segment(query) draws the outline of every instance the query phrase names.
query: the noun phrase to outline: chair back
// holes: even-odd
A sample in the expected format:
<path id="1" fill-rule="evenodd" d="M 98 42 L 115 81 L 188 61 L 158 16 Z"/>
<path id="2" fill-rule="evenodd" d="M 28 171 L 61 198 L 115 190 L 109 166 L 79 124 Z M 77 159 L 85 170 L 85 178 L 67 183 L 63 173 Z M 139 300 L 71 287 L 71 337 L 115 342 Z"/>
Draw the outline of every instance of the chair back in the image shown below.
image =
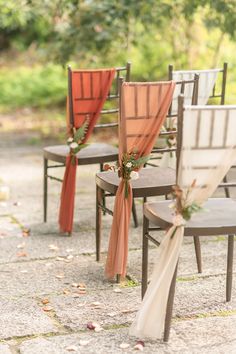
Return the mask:
<path id="1" fill-rule="evenodd" d="M 215 191 L 209 191 L 211 185 L 216 188 L 215 184 L 210 182 L 214 180 L 218 177 L 219 183 L 228 171 L 233 161 L 232 156 L 235 160 L 236 142 L 235 130 L 236 128 L 236 106 L 217 105 L 211 106 L 184 106 L 183 97 L 179 96 L 178 123 L 177 150 L 177 181 L 182 187 L 186 188 L 196 179 L 197 186 L 210 195 Z"/>
<path id="2" fill-rule="evenodd" d="M 197 105 L 198 88 L 199 76 L 195 74 L 193 79 L 180 81 L 175 81 L 176 84 L 172 101 L 165 123 L 163 127 L 164 129 L 159 133 L 159 138 L 163 138 L 167 141 L 175 141 L 178 134 L 177 123 L 178 115 L 178 111 L 174 106 L 173 110 L 173 103 L 175 100 L 176 92 L 180 92 L 183 97 L 183 100 L 185 100 L 186 91 L 191 93 L 191 105 Z M 177 148 L 176 143 L 170 144 L 166 143 L 164 147 L 160 147 L 156 146 L 153 148 L 152 153 L 154 154 L 151 158 L 151 160 L 155 160 L 159 157 L 160 158 L 162 154 L 167 152 L 171 153 L 176 153 Z M 156 163 L 155 165 L 150 162 L 147 164 L 156 167 Z"/>
<path id="3" fill-rule="evenodd" d="M 123 83 L 121 79 L 120 88 L 120 114 L 119 137 L 120 144 L 119 145 L 125 151 L 120 151 L 121 153 L 129 151 L 136 147 L 142 156 L 142 151 L 146 151 L 147 144 L 153 145 L 163 123 L 169 110 L 173 94 L 174 86 L 173 82 L 164 81 L 162 82 L 139 82 Z"/>
<path id="4" fill-rule="evenodd" d="M 188 70 L 174 71 L 173 65 L 169 65 L 168 76 L 168 80 L 175 80 L 192 79 L 196 73 L 199 75 L 198 100 L 197 104 L 204 105 L 208 103 L 209 99 L 213 99 L 213 103 L 217 100 L 222 106 L 225 102 L 226 83 L 227 77 L 227 63 L 224 63 L 223 68 L 212 69 L 204 70 Z M 191 104 L 191 92 L 186 95 L 185 104 Z M 177 106 L 177 99 L 180 92 L 175 91 L 174 101 L 176 101 L 176 108 Z"/>
<path id="5" fill-rule="evenodd" d="M 72 70 L 70 66 L 68 68 L 68 111 L 70 126 L 75 127 L 76 116 L 81 115 L 82 120 L 86 115 L 91 113 L 88 108 L 88 113 L 83 109 L 81 113 L 80 106 L 80 102 L 87 100 L 87 107 L 89 108 L 92 103 L 101 99 L 101 91 L 104 84 L 104 80 L 109 80 L 109 76 L 105 78 L 106 73 L 106 69 L 92 75 L 92 71 L 87 70 L 83 72 L 79 70 Z M 118 103 L 119 99 L 119 78 L 124 75 L 126 81 L 130 81 L 131 63 L 127 62 L 126 66 L 115 68 L 115 76 L 105 102 L 100 113 L 100 115 L 94 128 L 95 129 L 114 127 L 118 126 L 118 117 L 119 107 Z M 75 87 L 73 84 L 73 79 L 79 76 L 78 82 L 80 87 Z M 102 122 L 103 117 L 108 123 Z"/>

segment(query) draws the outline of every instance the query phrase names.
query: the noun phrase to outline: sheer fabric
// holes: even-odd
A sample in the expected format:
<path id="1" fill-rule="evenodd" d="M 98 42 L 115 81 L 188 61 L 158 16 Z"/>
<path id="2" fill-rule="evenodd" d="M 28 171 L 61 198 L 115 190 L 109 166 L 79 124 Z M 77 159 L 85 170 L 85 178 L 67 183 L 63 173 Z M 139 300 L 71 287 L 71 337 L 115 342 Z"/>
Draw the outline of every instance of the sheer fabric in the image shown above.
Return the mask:
<path id="1" fill-rule="evenodd" d="M 171 81 L 172 82 L 145 83 L 123 83 L 121 91 L 121 107 L 119 127 L 119 162 L 121 167 L 124 153 L 137 152 L 138 158 L 150 154 L 167 114 L 172 99 L 175 83 Z M 121 179 L 116 195 L 113 217 L 113 221 L 110 236 L 108 252 L 105 272 L 108 278 L 110 278 L 117 274 L 125 276 L 128 251 L 128 233 L 132 204 L 132 190 L 130 182 L 128 186 L 128 198 L 125 198 L 125 181 Z"/>
<path id="2" fill-rule="evenodd" d="M 183 138 L 179 169 L 178 184 L 185 193 L 188 191 L 188 206 L 194 202 L 201 205 L 211 196 L 236 159 L 236 138 L 235 134 L 236 124 L 236 106 L 206 106 L 202 107 L 192 106 L 185 107 L 183 127 Z M 130 329 L 130 334 L 143 338 L 145 337 L 156 339 L 161 337 L 164 325 L 167 301 L 171 282 L 178 260 L 184 233 L 184 226 L 182 225 L 177 227 L 174 237 L 171 238 L 177 225 L 173 225 L 166 234 L 160 248 L 160 256 L 157 264 L 155 265 L 151 280 L 137 316 Z M 196 187 L 190 188 L 194 180 L 196 180 Z"/>
<path id="3" fill-rule="evenodd" d="M 88 122 L 88 126 L 82 143 L 86 143 L 94 128 L 110 89 L 115 73 L 115 69 L 105 69 L 101 70 L 72 71 L 72 82 L 73 122 L 70 121 L 68 102 L 67 99 L 67 131 L 71 136 L 73 133 L 73 126 L 77 129 L 83 125 L 86 119 Z M 76 167 L 78 164 L 78 157 L 75 158 L 75 164 L 72 164 L 72 159 L 70 155 L 66 159 L 66 167 L 62 186 L 61 197 L 61 201 L 59 215 L 59 224 L 61 232 L 71 232 L 73 227 L 74 204 L 76 175 Z"/>
<path id="4" fill-rule="evenodd" d="M 173 71 L 173 81 L 193 80 L 196 73 L 199 75 L 198 88 L 198 98 L 197 105 L 206 105 L 213 90 L 218 74 L 222 69 L 210 69 L 208 70 L 191 70 L 177 71 Z M 175 168 L 176 164 L 176 158 L 175 153 L 171 156 L 168 152 L 163 154 L 163 156 L 160 162 L 160 167 L 168 167 Z M 194 84 L 191 84 L 186 84 L 184 92 L 184 101 L 185 105 L 192 105 L 192 100 Z M 181 92 L 181 86 L 177 84 L 175 89 L 174 94 L 172 105 L 172 113 L 177 115 L 178 101 L 178 97 Z M 177 123 L 177 119 L 175 118 L 169 120 L 169 124 L 171 128 L 176 127 Z"/>

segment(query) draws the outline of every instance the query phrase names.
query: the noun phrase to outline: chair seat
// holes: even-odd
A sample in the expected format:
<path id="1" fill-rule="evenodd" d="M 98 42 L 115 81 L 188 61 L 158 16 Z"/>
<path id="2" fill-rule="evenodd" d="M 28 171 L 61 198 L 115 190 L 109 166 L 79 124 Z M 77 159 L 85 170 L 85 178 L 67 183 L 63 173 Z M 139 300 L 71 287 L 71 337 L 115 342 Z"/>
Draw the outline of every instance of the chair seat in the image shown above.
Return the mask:
<path id="1" fill-rule="evenodd" d="M 230 198 L 211 198 L 203 206 L 205 210 L 196 213 L 192 217 L 186 224 L 185 229 L 185 236 L 192 236 L 232 234 L 236 234 L 236 201 Z M 173 211 L 169 206 L 173 201 L 148 202 L 144 204 L 144 215 L 153 223 L 159 226 L 163 229 L 167 229 L 172 225 Z"/>
<path id="2" fill-rule="evenodd" d="M 118 148 L 108 144 L 104 143 L 93 143 L 82 149 L 77 155 L 78 157 L 78 164 L 83 165 L 101 163 L 109 162 L 118 160 Z M 65 163 L 66 157 L 69 153 L 69 147 L 66 145 L 58 145 L 54 146 L 44 147 L 44 156 L 46 159 L 58 162 Z"/>
<path id="3" fill-rule="evenodd" d="M 134 197 L 144 197 L 159 195 L 164 195 L 169 193 L 172 191 L 172 187 L 175 183 L 176 177 L 176 173 L 174 169 L 168 168 L 160 168 L 156 167 L 154 168 L 142 168 L 139 174 L 139 179 L 131 181 L 133 192 Z M 109 172 L 101 172 L 96 174 L 96 182 L 99 187 L 106 191 L 110 193 L 115 194 L 117 189 L 120 182 L 117 172 L 107 171 Z"/>

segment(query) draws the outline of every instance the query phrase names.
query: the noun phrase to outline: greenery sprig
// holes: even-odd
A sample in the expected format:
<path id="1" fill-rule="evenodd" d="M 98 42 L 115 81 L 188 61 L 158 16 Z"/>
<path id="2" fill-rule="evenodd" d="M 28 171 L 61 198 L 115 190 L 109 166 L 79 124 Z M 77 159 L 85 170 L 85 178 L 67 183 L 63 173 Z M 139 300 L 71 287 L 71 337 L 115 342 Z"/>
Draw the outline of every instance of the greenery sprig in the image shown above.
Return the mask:
<path id="1" fill-rule="evenodd" d="M 72 164 L 75 165 L 76 161 L 76 155 L 80 150 L 88 145 L 83 143 L 84 138 L 87 131 L 88 125 L 88 121 L 87 119 L 79 129 L 73 128 L 73 136 L 69 137 L 67 141 L 67 145 L 69 146 L 70 150 L 70 154 L 72 158 Z"/>
<path id="2" fill-rule="evenodd" d="M 189 198 L 191 193 L 193 189 L 196 185 L 196 178 L 192 183 L 190 187 L 185 191 L 182 190 L 178 185 L 174 186 L 173 187 L 173 194 L 175 198 L 175 203 L 169 206 L 175 210 L 175 215 L 173 219 L 173 224 L 175 228 L 171 237 L 171 239 L 174 235 L 176 231 L 179 226 L 183 226 L 186 222 L 186 221 L 190 220 L 193 214 L 197 212 L 205 210 L 204 209 L 204 208 L 195 202 L 190 203 Z"/>
<path id="3" fill-rule="evenodd" d="M 150 156 L 150 155 L 138 157 L 138 152 L 134 149 L 133 151 L 128 153 L 124 153 L 122 159 L 122 164 L 118 170 L 118 174 L 125 182 L 125 198 L 128 198 L 129 191 L 128 186 L 129 188 L 129 180 L 135 180 L 139 178 L 138 169 L 143 165 L 149 160 Z"/>

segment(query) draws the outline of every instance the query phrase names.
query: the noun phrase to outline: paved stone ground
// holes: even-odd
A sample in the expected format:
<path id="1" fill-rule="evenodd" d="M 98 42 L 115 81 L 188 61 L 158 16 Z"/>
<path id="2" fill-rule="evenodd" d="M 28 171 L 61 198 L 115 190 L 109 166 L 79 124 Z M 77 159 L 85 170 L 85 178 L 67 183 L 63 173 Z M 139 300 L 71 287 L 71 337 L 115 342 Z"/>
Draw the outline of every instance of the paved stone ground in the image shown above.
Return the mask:
<path id="1" fill-rule="evenodd" d="M 103 253 L 102 262 L 96 263 L 94 254 L 95 246 L 95 185 L 93 176 L 98 166 L 80 167 L 78 171 L 77 193 L 75 215 L 75 231 L 71 238 L 58 233 L 57 219 L 60 185 L 56 182 L 50 182 L 49 191 L 49 212 L 47 224 L 42 223 L 42 156 L 40 147 L 25 147 L 20 140 L 19 144 L 11 142 L 6 149 L 7 138 L 3 135 L 0 144 L 0 179 L 10 187 L 11 196 L 8 201 L 0 203 L 0 354 L 63 354 L 70 353 L 130 353 L 135 352 L 136 339 L 128 336 L 128 329 L 140 304 L 141 250 L 141 226 L 137 229 L 131 227 L 129 265 L 128 272 L 131 279 L 119 286 L 106 280 L 104 276 L 104 264 L 111 221 L 109 216 L 104 217 L 103 238 L 102 247 Z M 202 238 L 203 267 L 204 271 L 201 275 L 197 275 L 193 244 L 190 238 L 185 240 L 181 254 L 175 302 L 174 317 L 169 344 L 165 344 L 160 341 L 145 341 L 144 353 L 236 353 L 236 286 L 234 280 L 232 302 L 225 303 L 225 277 L 227 242 L 224 237 L 220 237 Z M 87 321 L 97 321 L 104 330 L 97 333 L 86 329 Z M 156 248 L 150 248 L 150 269 L 158 254 Z M 141 209 L 141 200 L 137 204 L 140 225 L 142 220 Z M 81 283 L 86 284 L 86 293 L 81 292 L 77 286 Z M 120 343 L 130 344 L 127 349 L 120 349 Z M 23 228 L 30 228 L 30 235 L 22 233 Z M 56 173 L 59 177 L 63 172 L 57 170 Z"/>

